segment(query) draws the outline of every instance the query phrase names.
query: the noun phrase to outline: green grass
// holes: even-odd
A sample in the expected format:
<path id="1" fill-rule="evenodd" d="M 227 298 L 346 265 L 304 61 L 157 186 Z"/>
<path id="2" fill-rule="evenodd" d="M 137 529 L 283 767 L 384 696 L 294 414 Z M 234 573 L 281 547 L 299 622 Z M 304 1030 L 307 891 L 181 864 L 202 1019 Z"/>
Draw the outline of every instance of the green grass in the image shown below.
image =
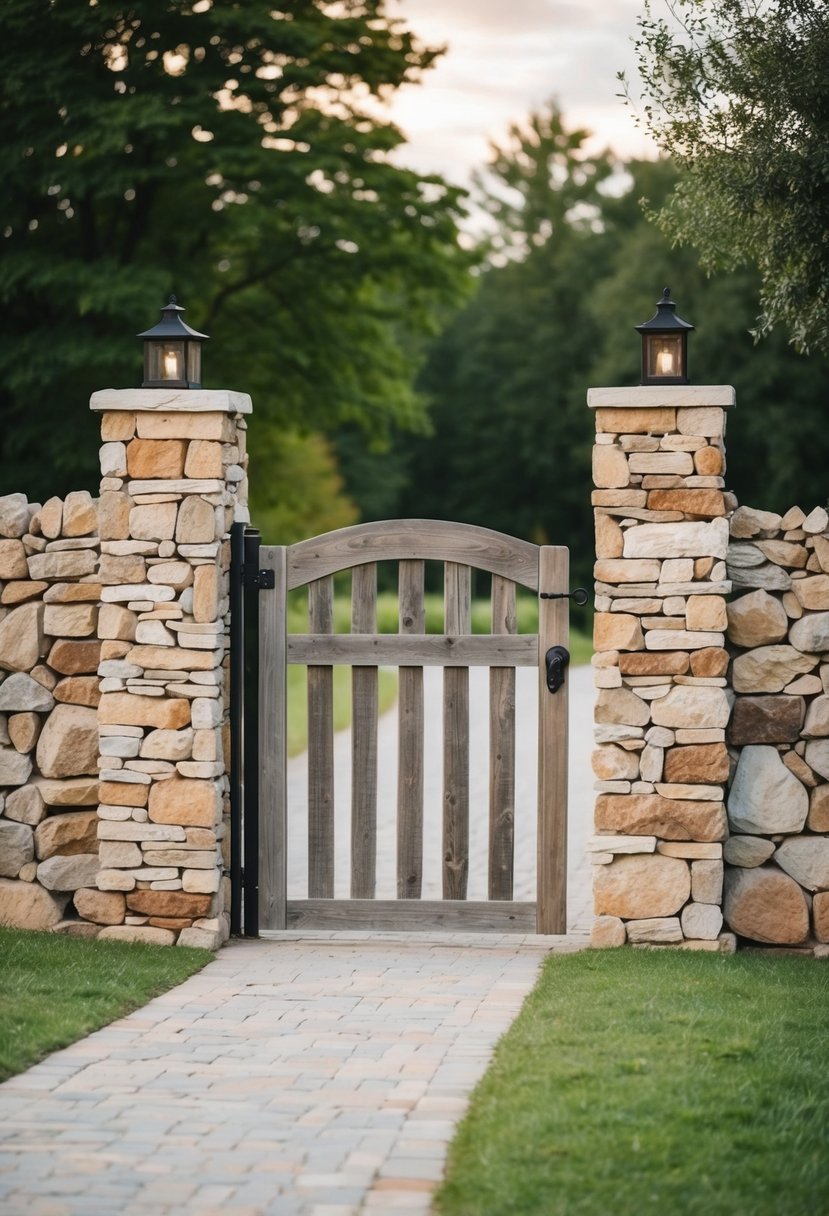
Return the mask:
<path id="1" fill-rule="evenodd" d="M 668 950 L 622 950 L 549 957 L 538 985 L 500 1045 L 450 1149 L 447 1178 L 438 1194 L 437 1211 L 443 1216 L 809 1216 L 829 1211 L 829 1088 L 829 967 L 813 960 L 748 954 L 730 957 Z"/>
<path id="2" fill-rule="evenodd" d="M 50 1052 L 67 1045 L 146 1003 L 153 997 L 182 982 L 212 959 L 212 953 L 201 949 L 164 947 L 109 941 L 86 941 L 55 934 L 0 928 L 0 1081 L 31 1066 Z"/>

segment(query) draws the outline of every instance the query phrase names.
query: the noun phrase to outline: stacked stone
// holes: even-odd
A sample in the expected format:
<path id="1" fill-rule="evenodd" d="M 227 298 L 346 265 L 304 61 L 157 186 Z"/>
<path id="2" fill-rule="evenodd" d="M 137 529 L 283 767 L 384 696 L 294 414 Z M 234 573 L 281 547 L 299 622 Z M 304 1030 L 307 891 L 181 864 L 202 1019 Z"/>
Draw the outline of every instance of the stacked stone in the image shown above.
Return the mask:
<path id="1" fill-rule="evenodd" d="M 672 386 L 590 390 L 587 403 L 597 412 L 593 467 L 596 550 L 595 682 L 598 689 L 595 716 L 596 833 L 590 845 L 594 864 L 594 945 L 667 944 L 710 950 L 733 950 L 733 936 L 722 933 L 723 842 L 727 835 L 725 792 L 728 770 L 725 730 L 730 713 L 725 643 L 727 579 L 728 513 L 734 504 L 724 490 L 725 410 L 735 402 L 732 388 Z"/>
<path id="2" fill-rule="evenodd" d="M 248 396 L 224 391 L 125 390 L 96 393 L 90 405 L 102 413 L 100 526 L 101 550 L 100 772 L 98 918 L 118 922 L 101 936 L 215 947 L 228 935 L 227 892 L 222 877 L 226 846 L 227 658 L 229 531 L 234 519 L 246 519 L 245 420 L 251 406 Z"/>
<path id="3" fill-rule="evenodd" d="M 731 681 L 736 697 L 728 733 L 735 773 L 728 799 L 729 839 L 725 846 L 725 916 L 731 930 L 749 941 L 809 949 L 817 942 L 817 952 L 826 954 L 829 941 L 829 513 L 821 506 L 807 514 L 796 506 L 783 515 L 741 507 L 732 516 L 727 564 L 737 597 L 729 604 L 727 636 L 732 657 Z"/>
<path id="4" fill-rule="evenodd" d="M 0 497 L 0 876 L 0 922 L 28 928 L 76 932 L 86 895 L 94 895 L 98 868 L 97 817 L 97 724 L 99 643 L 96 639 L 99 606 L 97 504 L 85 490 L 39 504 L 29 503 L 23 493 Z"/>

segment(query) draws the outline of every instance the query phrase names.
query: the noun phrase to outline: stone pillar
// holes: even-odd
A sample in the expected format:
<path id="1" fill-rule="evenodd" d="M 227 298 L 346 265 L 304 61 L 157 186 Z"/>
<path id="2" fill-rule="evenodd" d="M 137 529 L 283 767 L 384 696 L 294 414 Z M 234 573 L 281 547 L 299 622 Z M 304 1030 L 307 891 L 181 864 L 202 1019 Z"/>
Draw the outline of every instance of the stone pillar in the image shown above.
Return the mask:
<path id="1" fill-rule="evenodd" d="M 229 686 L 226 649 L 229 602 L 230 527 L 235 520 L 246 520 L 245 416 L 252 410 L 249 396 L 227 390 L 103 390 L 92 395 L 91 408 L 102 413 L 101 492 L 99 508 L 101 604 L 97 629 L 101 644 L 99 726 L 100 804 L 98 808 L 100 853 L 99 891 L 113 893 L 112 925 L 100 936 L 214 947 L 227 936 L 228 883 L 223 879 L 229 834 L 226 830 L 229 749 L 226 718 Z"/>
<path id="2" fill-rule="evenodd" d="M 594 871 L 594 945 L 668 944 L 715 950 L 733 949 L 734 937 L 722 933 L 723 842 L 728 835 L 724 798 L 729 766 L 725 740 L 731 697 L 727 690 L 726 597 L 731 588 L 725 564 L 733 499 L 724 490 L 726 409 L 734 405 L 734 390 L 726 385 L 590 389 L 587 403 L 595 411 L 597 436 L 593 459 L 596 554 L 595 680 L 598 690 L 595 713 L 596 835 L 591 842 Z"/>

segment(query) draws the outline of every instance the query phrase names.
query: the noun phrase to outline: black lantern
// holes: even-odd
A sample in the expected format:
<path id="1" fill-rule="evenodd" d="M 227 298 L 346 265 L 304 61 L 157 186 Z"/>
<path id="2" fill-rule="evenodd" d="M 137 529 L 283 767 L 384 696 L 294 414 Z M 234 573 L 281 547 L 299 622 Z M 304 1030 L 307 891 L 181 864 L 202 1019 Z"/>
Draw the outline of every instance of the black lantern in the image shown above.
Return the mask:
<path id="1" fill-rule="evenodd" d="M 666 287 L 658 304 L 656 314 L 648 321 L 635 327 L 642 337 L 642 362 L 641 385 L 689 384 L 687 370 L 687 334 L 695 327 L 676 314 L 676 303 L 670 299 L 670 289 Z"/>
<path id="2" fill-rule="evenodd" d="M 137 336 L 144 339 L 144 388 L 201 388 L 201 344 L 209 337 L 188 326 L 181 318 L 184 308 L 178 305 L 175 295 L 171 295 L 167 306 L 161 310 L 161 320 L 153 327 Z"/>

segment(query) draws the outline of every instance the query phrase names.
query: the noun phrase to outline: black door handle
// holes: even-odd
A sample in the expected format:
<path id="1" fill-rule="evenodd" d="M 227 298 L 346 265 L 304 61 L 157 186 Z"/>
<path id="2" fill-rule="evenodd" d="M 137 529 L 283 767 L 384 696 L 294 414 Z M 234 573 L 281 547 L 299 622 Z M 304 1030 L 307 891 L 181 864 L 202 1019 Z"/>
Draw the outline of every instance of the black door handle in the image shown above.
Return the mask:
<path id="1" fill-rule="evenodd" d="M 566 668 L 570 661 L 570 652 L 563 646 L 557 645 L 550 648 L 546 653 L 545 659 L 547 676 L 546 680 L 548 691 L 552 694 L 556 693 L 564 684 Z"/>

